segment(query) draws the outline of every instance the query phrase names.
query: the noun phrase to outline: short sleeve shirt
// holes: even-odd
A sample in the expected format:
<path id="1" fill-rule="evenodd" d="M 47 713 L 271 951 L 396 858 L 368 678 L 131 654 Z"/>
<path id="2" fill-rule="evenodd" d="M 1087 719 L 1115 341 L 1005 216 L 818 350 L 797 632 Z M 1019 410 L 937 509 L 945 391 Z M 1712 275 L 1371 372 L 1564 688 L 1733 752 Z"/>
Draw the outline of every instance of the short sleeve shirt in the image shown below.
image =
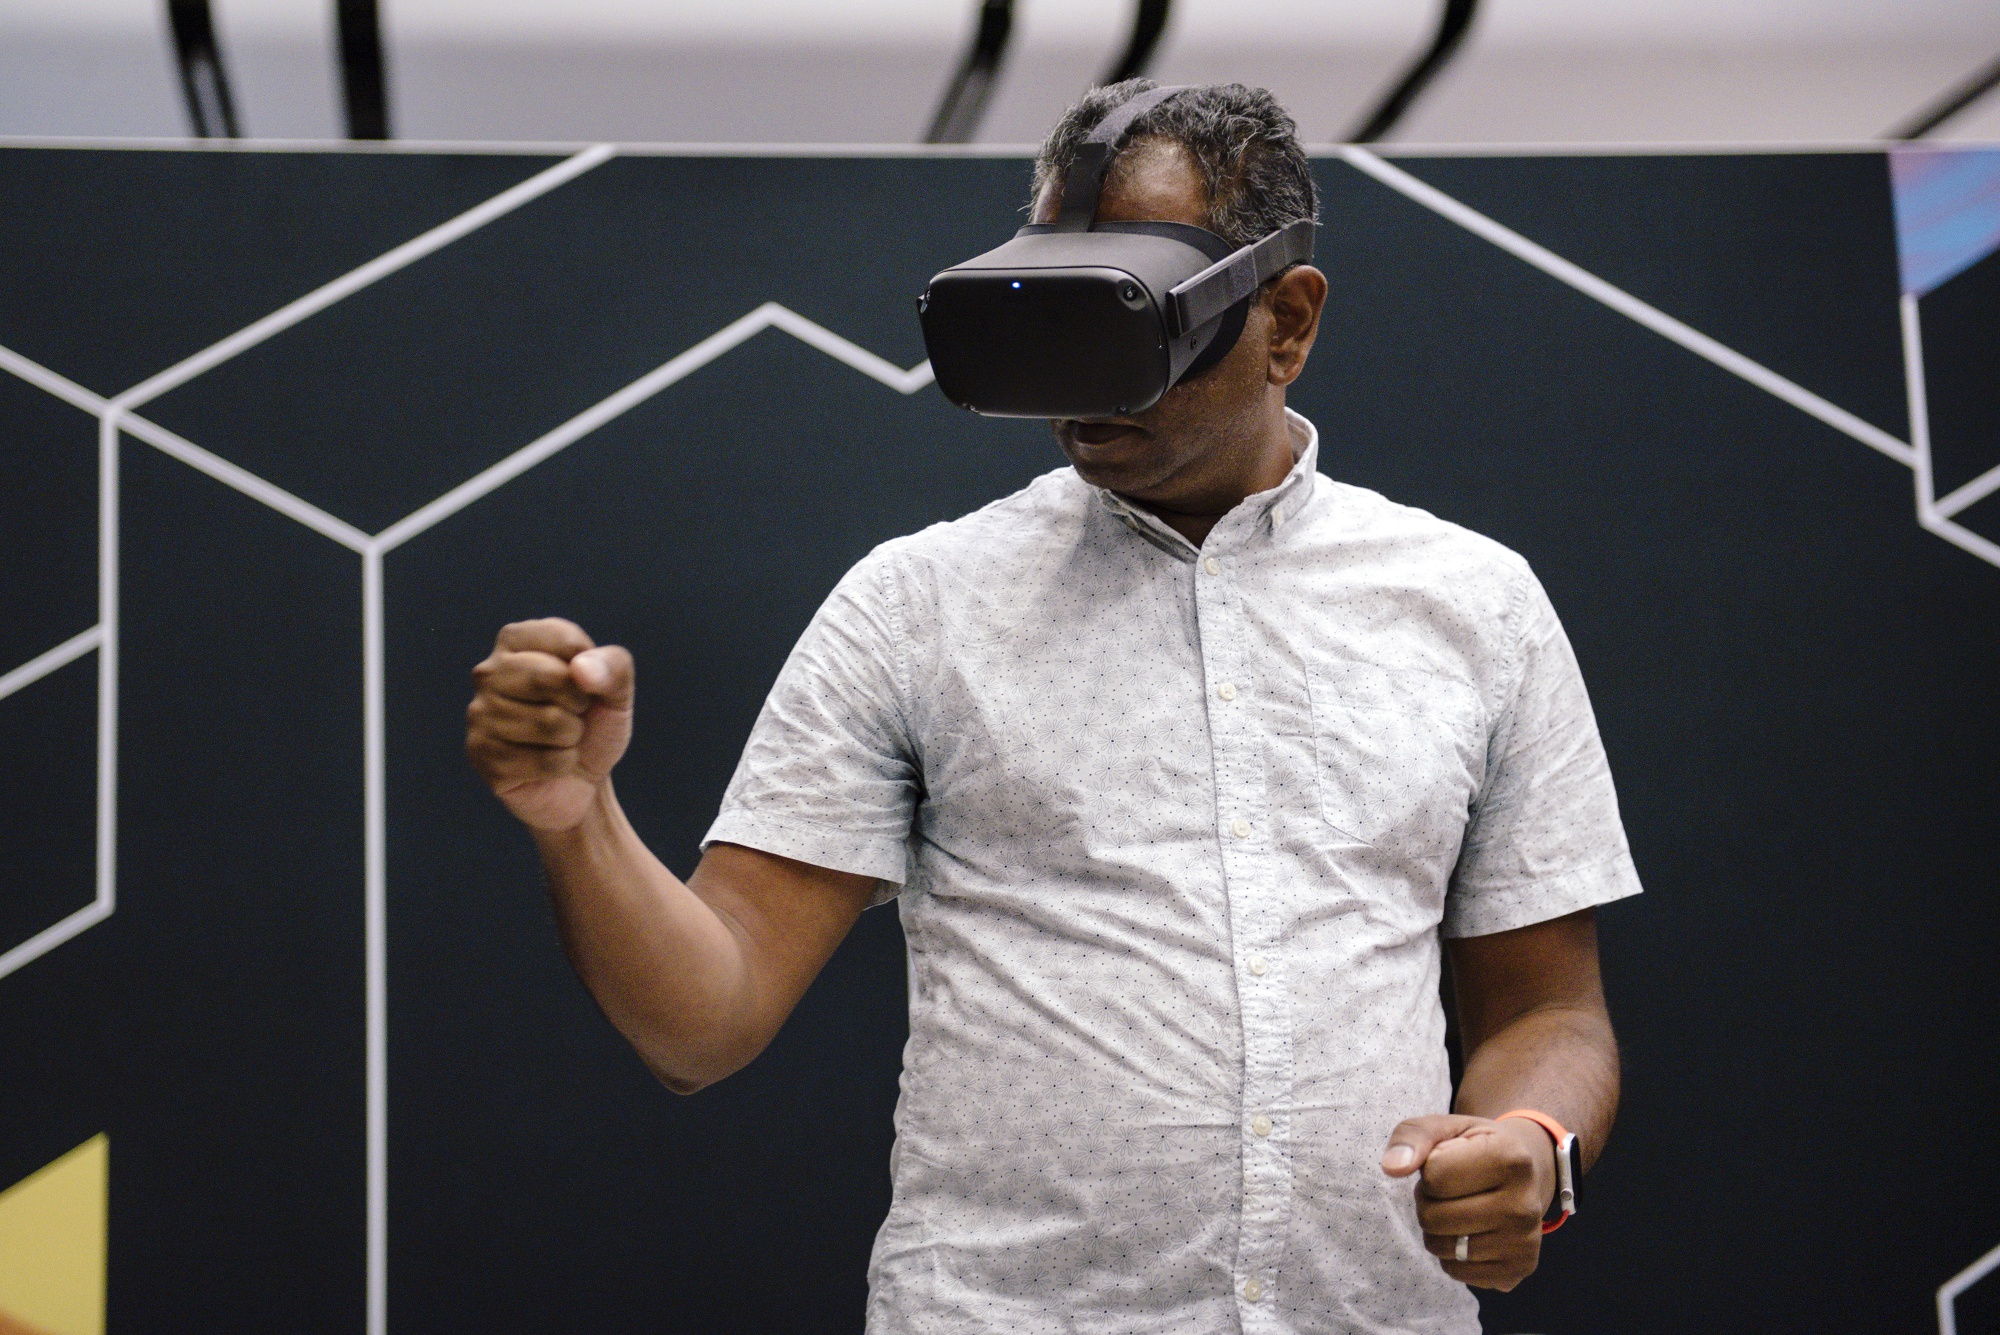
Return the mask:
<path id="1" fill-rule="evenodd" d="M 1317 433 L 1291 414 L 1297 465 L 1281 485 L 1238 504 L 1196 548 L 1145 512 L 1061 469 L 969 516 L 881 546 L 836 586 L 780 672 L 705 842 L 726 841 L 877 879 L 898 902 L 910 954 L 910 1030 L 896 1118 L 892 1205 L 871 1259 L 870 1335 L 1245 1332 L 1476 1333 L 1477 1304 L 1424 1250 L 1410 1186 L 1379 1171 L 1380 1150 L 1397 1121 L 1450 1106 L 1439 994 L 1440 936 L 1500 933 L 1638 892 L 1607 763 L 1575 657 L 1547 597 L 1521 557 L 1470 531 L 1317 473 Z"/>

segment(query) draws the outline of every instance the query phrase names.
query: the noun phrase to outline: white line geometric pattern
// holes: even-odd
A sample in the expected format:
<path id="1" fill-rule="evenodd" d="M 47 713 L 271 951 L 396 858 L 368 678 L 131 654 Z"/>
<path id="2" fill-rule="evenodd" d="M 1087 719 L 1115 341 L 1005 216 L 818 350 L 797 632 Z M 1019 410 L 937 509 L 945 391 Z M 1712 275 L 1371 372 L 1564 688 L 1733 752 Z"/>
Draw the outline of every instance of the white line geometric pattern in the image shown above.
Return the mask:
<path id="1" fill-rule="evenodd" d="M 115 905 L 115 851 L 118 436 L 127 433 L 348 548 L 362 558 L 364 743 L 364 941 L 366 1060 L 367 1331 L 384 1335 L 387 1328 L 387 1184 L 386 787 L 384 737 L 382 557 L 400 545 L 766 329 L 778 329 L 907 396 L 932 382 L 928 362 L 905 370 L 776 303 L 765 303 L 408 516 L 372 536 L 141 416 L 134 409 L 611 158 L 614 146 L 597 144 L 358 268 L 107 401 L 11 350 L 0 348 L 0 367 L 100 418 L 100 625 L 0 677 L 1 696 L 94 649 L 100 653 L 97 896 L 94 902 L 0 957 L 0 978 L 111 915 Z"/>
<path id="2" fill-rule="evenodd" d="M 0 368 L 99 418 L 99 624 L 0 677 L 0 698 L 92 651 L 99 653 L 97 896 L 93 903 L 0 956 L 1 978 L 111 915 L 115 907 L 119 435 L 127 433 L 359 554 L 363 614 L 367 1285 L 367 1335 L 387 1335 L 387 1147 L 386 842 L 382 559 L 384 555 L 765 330 L 779 330 L 906 396 L 933 382 L 928 361 L 905 370 L 775 302 L 766 302 L 377 534 L 370 535 L 136 413 L 140 406 L 612 158 L 618 146 L 596 144 L 334 280 L 108 400 L 1 346 Z M 1921 525 L 1998 567 L 2000 547 L 1952 522 L 1951 516 L 2000 487 L 1998 468 L 1940 499 L 1932 495 L 1915 304 L 1906 297 L 1903 316 L 1914 443 L 1897 439 L 1500 225 L 1361 148 L 1345 147 L 1339 153 L 1356 168 L 1559 280 L 1914 470 Z M 1960 1278 L 1967 1284 L 2000 1262 L 1998 1249 Z M 1946 1296 L 1940 1291 L 1940 1319 L 1948 1321 Z"/>
<path id="3" fill-rule="evenodd" d="M 99 646 L 101 639 L 100 629 L 94 626 L 0 677 L 0 699 L 5 697 L 64 666 Z"/>
<path id="4" fill-rule="evenodd" d="M 1937 1305 L 1940 1335 L 1957 1335 L 1955 1302 L 1958 1296 L 1975 1285 L 1988 1274 L 2000 1268 L 2000 1246 L 1996 1246 L 1978 1260 L 1940 1287 L 1937 1297 Z"/>
<path id="5" fill-rule="evenodd" d="M 1362 172 L 1557 279 L 1913 470 L 1916 481 L 1917 520 L 1922 527 L 1991 564 L 2000 566 L 2000 546 L 1952 521 L 1952 516 L 2000 487 L 2000 465 L 1941 499 L 1934 496 L 1916 298 L 1903 296 L 1901 313 L 1912 442 L 1906 443 L 1560 257 L 1364 149 L 1346 145 L 1339 154 Z"/>
<path id="6" fill-rule="evenodd" d="M 62 944 L 111 914 L 114 903 L 114 888 L 101 860 L 101 847 L 107 836 L 107 818 L 99 791 L 99 825 L 100 861 L 92 903 L 71 913 L 0 954 L 0 977 Z M 90 652 L 101 649 L 105 638 L 102 625 L 89 628 L 0 677 L 0 698 L 4 698 Z M 100 776 L 106 771 L 102 758 L 102 729 L 100 733 Z M 103 685 L 100 680 L 100 714 Z"/>

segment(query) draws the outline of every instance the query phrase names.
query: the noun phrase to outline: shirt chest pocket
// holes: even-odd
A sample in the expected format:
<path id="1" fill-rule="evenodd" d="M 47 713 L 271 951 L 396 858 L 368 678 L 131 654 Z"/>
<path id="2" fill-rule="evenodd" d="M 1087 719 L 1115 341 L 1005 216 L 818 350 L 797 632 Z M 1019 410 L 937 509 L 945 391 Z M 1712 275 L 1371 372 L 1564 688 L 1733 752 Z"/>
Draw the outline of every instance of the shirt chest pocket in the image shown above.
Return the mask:
<path id="1" fill-rule="evenodd" d="M 1457 854 L 1485 763 L 1479 700 L 1469 685 L 1425 672 L 1343 660 L 1326 663 L 1308 672 L 1320 813 L 1337 832 L 1395 855 L 1422 858 Z"/>

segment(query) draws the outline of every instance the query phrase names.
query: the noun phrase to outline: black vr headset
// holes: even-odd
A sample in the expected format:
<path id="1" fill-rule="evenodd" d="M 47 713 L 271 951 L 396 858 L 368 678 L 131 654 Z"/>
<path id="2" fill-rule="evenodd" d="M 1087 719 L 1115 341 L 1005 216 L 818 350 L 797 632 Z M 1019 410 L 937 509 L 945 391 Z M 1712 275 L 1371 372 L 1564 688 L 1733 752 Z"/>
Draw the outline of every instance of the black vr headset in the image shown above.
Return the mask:
<path id="1" fill-rule="evenodd" d="M 938 273 L 917 301 L 924 338 L 938 386 L 950 402 L 981 415 L 1046 418 L 1095 418 L 1136 414 L 1155 404 L 1173 384 L 1222 360 L 1242 333 L 1250 298 L 1269 277 L 1312 255 L 1315 224 L 1303 219 L 1238 250 L 1200 226 L 1167 222 L 1094 222 L 1101 186 L 1123 134 L 1138 116 L 1187 89 L 1167 86 L 1146 92 L 1115 109 L 1086 137 L 1066 177 L 1058 221 L 1022 227 L 1011 242 Z"/>

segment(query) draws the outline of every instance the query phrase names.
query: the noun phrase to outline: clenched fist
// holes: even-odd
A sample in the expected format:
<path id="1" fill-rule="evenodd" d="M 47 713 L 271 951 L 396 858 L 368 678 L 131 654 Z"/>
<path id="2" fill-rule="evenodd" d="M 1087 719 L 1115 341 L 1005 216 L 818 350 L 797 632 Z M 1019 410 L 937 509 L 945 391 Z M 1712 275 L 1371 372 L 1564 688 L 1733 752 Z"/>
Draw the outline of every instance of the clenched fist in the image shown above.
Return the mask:
<path id="1" fill-rule="evenodd" d="M 1429 1115 L 1408 1120 L 1396 1126 L 1382 1160 L 1384 1171 L 1397 1178 L 1421 1171 L 1416 1209 L 1427 1247 L 1452 1277 L 1473 1286 L 1510 1290 L 1537 1268 L 1542 1238 L 1542 1219 L 1557 1189 L 1554 1143 L 1538 1124 L 1517 1118 L 1495 1120 L 1461 1115 Z M 1459 1256 L 1459 1238 L 1467 1238 L 1464 1259 Z"/>
<path id="2" fill-rule="evenodd" d="M 631 739 L 635 668 L 630 653 L 618 646 L 598 646 L 576 625 L 558 617 L 510 624 L 501 630 L 492 653 L 473 670 L 476 693 L 468 709 L 467 751 L 475 767 L 515 816 L 534 829 L 552 831 L 570 829 L 584 819 Z"/>

